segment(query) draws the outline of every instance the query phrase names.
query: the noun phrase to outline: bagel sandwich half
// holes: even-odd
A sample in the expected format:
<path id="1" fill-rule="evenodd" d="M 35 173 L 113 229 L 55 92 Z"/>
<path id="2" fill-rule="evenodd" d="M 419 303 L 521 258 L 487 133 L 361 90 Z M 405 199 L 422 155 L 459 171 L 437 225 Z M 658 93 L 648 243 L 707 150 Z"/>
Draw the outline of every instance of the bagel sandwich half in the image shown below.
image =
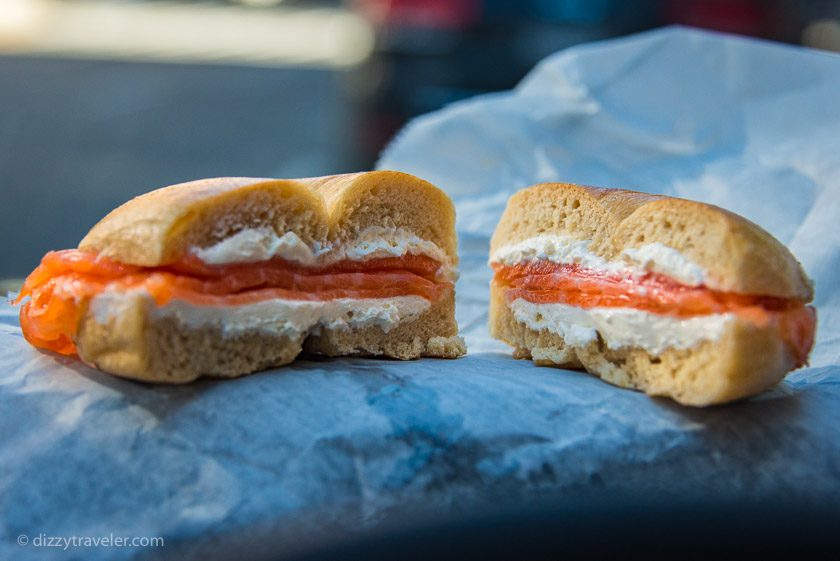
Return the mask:
<path id="1" fill-rule="evenodd" d="M 330 356 L 359 355 L 412 359 L 423 356 L 453 358 L 466 352 L 454 318 L 454 287 L 458 262 L 452 201 L 439 189 L 411 174 L 382 171 L 295 180 L 244 178 L 205 179 L 159 189 L 133 199 L 111 212 L 84 237 L 77 249 L 49 252 L 26 280 L 18 299 L 22 332 L 32 345 L 64 354 L 77 354 L 83 361 L 109 373 L 145 381 L 183 383 L 201 376 L 233 377 L 291 362 L 303 350 Z"/>
<path id="2" fill-rule="evenodd" d="M 515 358 L 531 358 L 537 364 L 584 369 L 613 384 L 671 398 L 685 405 L 704 406 L 740 399 L 774 386 L 790 371 L 806 364 L 814 340 L 816 321 L 812 283 L 788 249 L 760 227 L 739 216 L 715 206 L 680 199 L 615 189 L 604 189 L 551 182 L 521 190 L 511 198 L 491 240 L 490 265 L 494 268 L 489 316 L 490 334 L 514 347 Z"/>

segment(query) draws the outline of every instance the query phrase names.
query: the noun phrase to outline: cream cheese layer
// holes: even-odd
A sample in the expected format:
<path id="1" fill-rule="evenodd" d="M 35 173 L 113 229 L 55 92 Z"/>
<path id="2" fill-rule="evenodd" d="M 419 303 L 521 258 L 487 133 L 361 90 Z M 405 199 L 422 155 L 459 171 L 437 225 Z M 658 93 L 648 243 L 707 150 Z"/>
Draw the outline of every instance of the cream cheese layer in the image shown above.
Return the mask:
<path id="1" fill-rule="evenodd" d="M 627 308 L 613 308 L 599 307 L 587 309 L 558 303 L 536 304 L 520 298 L 510 301 L 509 306 L 516 320 L 536 331 L 545 330 L 563 337 L 566 344 L 577 347 L 596 341 L 599 335 L 610 349 L 639 347 L 654 355 L 659 355 L 669 349 L 690 349 L 705 341 L 716 341 L 722 336 L 729 322 L 735 318 L 732 314 L 715 314 L 685 318 L 679 318 Z"/>
<path id="2" fill-rule="evenodd" d="M 316 333 L 323 328 L 343 330 L 356 330 L 373 326 L 381 328 L 386 333 L 402 322 L 415 319 L 431 307 L 431 303 L 421 296 L 402 296 L 384 299 L 338 299 L 322 301 L 271 299 L 250 304 L 234 306 L 218 306 L 194 305 L 182 300 L 174 300 L 163 306 L 150 306 L 153 317 L 173 317 L 189 327 L 219 326 L 225 334 L 234 335 L 245 331 L 258 330 L 294 337 L 307 333 Z M 144 293 L 137 291 L 123 292 L 107 290 L 92 298 L 89 309 L 98 323 L 106 324 L 113 318 L 118 318 L 125 313 L 131 313 L 137 297 L 148 298 Z"/>
<path id="3" fill-rule="evenodd" d="M 516 243 L 503 246 L 494 251 L 490 257 L 490 263 L 510 265 L 536 260 L 543 260 L 564 264 L 577 264 L 588 268 L 606 272 L 640 275 L 649 272 L 660 273 L 688 286 L 699 286 L 707 281 L 704 269 L 677 250 L 658 242 L 650 243 L 634 248 L 625 249 L 618 260 L 609 261 L 589 250 L 590 241 L 577 239 L 565 235 L 543 234 Z"/>
<path id="4" fill-rule="evenodd" d="M 428 256 L 444 264 L 450 262 L 447 254 L 433 242 L 422 239 L 405 229 L 397 228 L 370 227 L 361 231 L 354 241 L 331 245 L 309 245 L 291 231 L 280 236 L 271 228 L 245 229 L 211 246 L 204 248 L 193 248 L 192 253 L 208 264 L 219 265 L 223 264 L 256 262 L 278 257 L 304 265 L 326 265 L 343 260 L 364 260 L 383 257 L 398 257 L 408 254 Z"/>

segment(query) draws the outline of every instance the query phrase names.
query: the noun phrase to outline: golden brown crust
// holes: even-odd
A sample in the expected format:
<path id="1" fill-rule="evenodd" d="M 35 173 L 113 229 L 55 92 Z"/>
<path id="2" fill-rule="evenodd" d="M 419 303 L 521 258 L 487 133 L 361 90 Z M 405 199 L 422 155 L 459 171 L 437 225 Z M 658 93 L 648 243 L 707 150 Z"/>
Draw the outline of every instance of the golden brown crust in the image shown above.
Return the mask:
<path id="1" fill-rule="evenodd" d="M 560 234 L 583 240 L 591 240 L 590 251 L 608 260 L 618 260 L 624 250 L 655 242 L 674 248 L 705 270 L 708 286 L 715 289 L 745 294 L 793 298 L 808 302 L 813 298 L 813 287 L 801 266 L 787 248 L 763 229 L 742 217 L 715 206 L 687 200 L 616 189 L 605 189 L 561 183 L 545 183 L 523 189 L 512 196 L 491 241 L 491 253 L 500 247 L 543 234 Z"/>
<path id="2" fill-rule="evenodd" d="M 730 322 L 718 341 L 705 341 L 692 349 L 682 350 L 671 349 L 655 356 L 640 348 L 608 349 L 601 339 L 584 346 L 568 346 L 562 337 L 547 330 L 535 331 L 516 319 L 505 301 L 504 288 L 494 284 L 491 288 L 490 315 L 490 331 L 493 336 L 513 346 L 515 358 L 532 359 L 537 365 L 570 368 L 582 368 L 617 386 L 640 390 L 654 396 L 669 397 L 684 405 L 704 406 L 729 402 L 756 394 L 777 384 L 795 366 L 795 359 L 790 350 L 781 340 L 773 326 L 761 327 L 737 318 Z"/>
<path id="3" fill-rule="evenodd" d="M 94 251 L 122 263 L 145 266 L 158 266 L 178 260 L 191 245 L 209 245 L 243 227 L 267 226 L 271 227 L 288 226 L 307 241 L 325 237 L 326 231 L 319 199 L 295 181 L 249 178 L 212 178 L 184 183 L 156 190 L 134 198 L 111 212 L 96 225 L 91 230 L 79 244 L 79 249 Z"/>
<path id="4" fill-rule="evenodd" d="M 377 171 L 307 179 L 216 178 L 193 181 L 159 189 L 135 198 L 111 212 L 96 225 L 79 244 L 79 249 L 95 251 L 122 263 L 145 266 L 159 266 L 179 260 L 190 247 L 206 247 L 244 228 L 271 227 L 280 235 L 293 231 L 307 243 L 348 240 L 367 226 L 402 228 L 439 245 L 456 265 L 457 259 L 454 207 L 445 193 L 428 182 L 408 174 L 391 171 Z"/>

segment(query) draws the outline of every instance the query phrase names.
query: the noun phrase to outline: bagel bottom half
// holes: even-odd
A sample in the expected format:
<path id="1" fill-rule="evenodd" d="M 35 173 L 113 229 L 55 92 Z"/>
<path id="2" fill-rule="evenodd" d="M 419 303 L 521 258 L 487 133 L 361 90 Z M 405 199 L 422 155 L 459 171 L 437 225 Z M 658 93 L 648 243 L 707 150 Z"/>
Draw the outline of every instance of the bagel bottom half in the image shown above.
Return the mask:
<path id="1" fill-rule="evenodd" d="M 416 317 L 400 322 L 386 333 L 381 327 L 374 325 L 354 329 L 324 328 L 291 336 L 256 328 L 241 330 L 232 333 L 219 324 L 189 325 L 176 318 L 153 313 L 154 302 L 140 294 L 128 298 L 118 313 L 104 320 L 89 312 L 84 315 L 79 327 L 76 343 L 80 359 L 100 369 L 123 377 L 152 382 L 185 383 L 202 376 L 230 378 L 290 363 L 304 350 L 331 356 L 382 356 L 400 359 L 412 359 L 422 357 L 455 358 L 465 353 L 464 341 L 457 334 L 457 325 L 454 319 L 454 293 L 450 292 Z"/>
<path id="2" fill-rule="evenodd" d="M 750 322 L 736 318 L 729 323 L 721 337 L 715 341 L 706 341 L 690 349 L 671 349 L 655 356 L 640 348 L 609 349 L 600 337 L 584 346 L 567 345 L 561 336 L 546 330 L 536 331 L 516 319 L 506 302 L 503 287 L 492 285 L 489 318 L 491 334 L 514 347 L 514 358 L 531 359 L 539 365 L 585 370 L 616 386 L 640 390 L 651 395 L 669 397 L 684 405 L 701 406 L 723 403 L 740 399 L 774 386 L 795 366 L 795 359 L 772 327 L 760 327 Z"/>

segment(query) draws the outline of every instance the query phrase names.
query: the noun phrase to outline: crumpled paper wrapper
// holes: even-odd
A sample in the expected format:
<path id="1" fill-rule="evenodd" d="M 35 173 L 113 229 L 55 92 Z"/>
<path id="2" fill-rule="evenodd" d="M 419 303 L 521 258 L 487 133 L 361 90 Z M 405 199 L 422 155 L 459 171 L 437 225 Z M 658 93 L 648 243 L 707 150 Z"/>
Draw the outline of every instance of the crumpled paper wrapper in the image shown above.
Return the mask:
<path id="1" fill-rule="evenodd" d="M 522 502 L 629 491 L 655 496 L 699 496 L 751 500 L 792 497 L 836 504 L 840 494 L 840 349 L 838 272 L 840 263 L 840 104 L 840 58 L 812 51 L 676 28 L 566 50 L 542 62 L 514 91 L 469 100 L 413 121 L 384 154 L 379 166 L 419 174 L 447 190 L 457 203 L 463 272 L 458 287 L 458 317 L 471 353 L 458 361 L 303 360 L 284 368 L 231 381 L 203 381 L 184 387 L 151 386 L 110 377 L 72 360 L 38 352 L 23 341 L 13 307 L 0 306 L 0 531 L 0 558 L 207 558 L 309 533 L 347 531 L 374 527 L 394 513 L 422 509 L 468 513 L 496 497 Z M 613 387 L 585 373 L 544 368 L 510 358 L 509 350 L 486 334 L 488 239 L 509 195 L 521 186 L 553 180 L 623 187 L 696 199 L 724 206 L 761 224 L 792 248 L 816 282 L 820 328 L 810 367 L 793 373 L 777 388 L 744 402 L 699 411 Z M 16 545 L 18 535 L 39 536 L 163 536 L 165 548 L 38 548 Z"/>

